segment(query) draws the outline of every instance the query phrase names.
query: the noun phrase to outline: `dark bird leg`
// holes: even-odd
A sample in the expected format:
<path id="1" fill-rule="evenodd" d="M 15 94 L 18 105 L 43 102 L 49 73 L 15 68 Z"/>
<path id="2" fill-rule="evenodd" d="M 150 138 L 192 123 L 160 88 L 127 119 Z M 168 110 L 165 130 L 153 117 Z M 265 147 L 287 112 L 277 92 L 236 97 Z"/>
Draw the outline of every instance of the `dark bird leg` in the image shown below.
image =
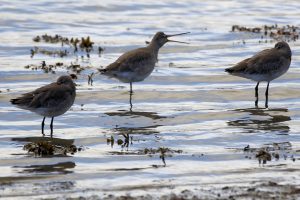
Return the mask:
<path id="1" fill-rule="evenodd" d="M 45 118 L 47 117 L 44 117 L 41 125 L 42 131 L 42 135 L 45 136 L 44 131 L 44 126 Z"/>
<path id="2" fill-rule="evenodd" d="M 132 106 L 133 108 L 132 101 L 132 97 L 133 93 L 132 88 L 132 82 L 130 82 L 130 94 L 129 92 L 130 96 L 129 100 L 130 106 L 130 111 L 132 111 Z"/>
<path id="3" fill-rule="evenodd" d="M 130 102 L 130 111 L 132 111 L 132 106 L 133 108 L 132 101 L 132 97 L 133 93 L 130 93 L 129 104 Z"/>
<path id="4" fill-rule="evenodd" d="M 54 117 L 52 117 L 50 126 L 51 132 L 51 139 L 53 136 L 53 123 Z"/>
<path id="5" fill-rule="evenodd" d="M 133 93 L 132 88 L 132 82 L 130 82 L 130 94 L 132 94 Z"/>
<path id="6" fill-rule="evenodd" d="M 256 99 L 255 102 L 255 106 L 258 107 L 258 90 L 259 82 L 257 82 L 257 84 L 255 88 L 255 95 Z"/>
<path id="7" fill-rule="evenodd" d="M 265 108 L 268 108 L 268 98 L 269 84 L 271 82 L 268 82 L 267 87 L 265 94 L 266 98 L 265 103 Z"/>

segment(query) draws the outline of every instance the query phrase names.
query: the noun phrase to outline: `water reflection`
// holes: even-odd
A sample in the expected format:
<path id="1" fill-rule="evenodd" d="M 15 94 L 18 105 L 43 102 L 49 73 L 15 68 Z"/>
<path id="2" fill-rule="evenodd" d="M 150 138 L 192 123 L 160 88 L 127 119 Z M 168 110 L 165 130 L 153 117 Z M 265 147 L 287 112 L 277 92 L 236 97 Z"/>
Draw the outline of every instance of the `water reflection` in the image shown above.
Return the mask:
<path id="1" fill-rule="evenodd" d="M 166 118 L 166 117 L 158 115 L 158 113 L 154 112 L 147 112 L 139 111 L 135 111 L 129 110 L 131 111 L 122 110 L 117 111 L 119 112 L 110 112 L 104 113 L 110 116 L 119 116 L 123 117 L 124 116 L 139 117 L 143 117 L 150 118 L 154 120 L 165 118 Z"/>
<path id="2" fill-rule="evenodd" d="M 59 138 L 43 137 L 19 137 L 17 138 L 11 138 L 12 141 L 23 142 L 30 142 L 34 143 L 43 142 L 50 142 L 54 145 L 65 146 L 69 146 L 73 145 L 74 141 L 74 139 L 63 139 Z"/>
<path id="3" fill-rule="evenodd" d="M 71 169 L 75 168 L 76 164 L 73 162 L 63 162 L 54 164 L 48 165 L 38 165 L 20 166 L 15 166 L 12 168 L 23 168 L 23 170 L 18 173 L 39 173 L 46 174 L 48 175 L 49 173 L 62 174 L 66 174 L 73 173 L 73 171 L 69 169 Z"/>
<path id="4" fill-rule="evenodd" d="M 258 131 L 256 130 L 270 131 L 274 131 L 279 132 L 282 134 L 286 134 L 288 133 L 290 129 L 288 125 L 284 122 L 290 121 L 291 119 L 289 115 L 288 109 L 284 108 L 271 109 L 253 108 L 249 108 L 245 109 L 237 109 L 232 111 L 240 113 L 244 113 L 247 115 L 239 119 L 233 120 L 231 120 L 227 122 L 228 126 L 238 127 L 239 128 L 243 128 L 246 132 L 251 133 Z"/>
<path id="5" fill-rule="evenodd" d="M 244 152 L 246 160 L 247 159 L 257 159 L 259 164 L 259 165 L 263 165 L 269 163 L 267 162 L 276 161 L 282 159 L 286 160 L 289 159 L 295 162 L 295 155 L 297 155 L 298 149 L 292 146 L 292 143 L 288 141 L 284 141 L 286 142 L 273 142 L 257 146 L 250 146 L 249 143 L 246 147 L 242 148 L 230 148 L 240 152 Z"/>
<path id="6" fill-rule="evenodd" d="M 133 144 L 134 138 L 138 135 L 154 135 L 154 139 L 156 138 L 156 134 L 160 133 L 155 129 L 162 125 L 156 124 L 156 120 L 158 120 L 166 117 L 161 116 L 156 113 L 157 112 L 134 111 L 120 110 L 116 112 L 110 112 L 104 113 L 110 116 L 117 116 L 121 118 L 115 120 L 122 125 L 116 125 L 116 127 L 112 129 L 113 135 L 109 138 L 107 138 L 107 144 L 113 147 L 115 143 L 123 148 L 125 147 L 128 151 L 128 147 Z M 151 119 L 146 121 L 145 118 Z M 142 138 L 145 140 L 145 137 Z"/>
<path id="7" fill-rule="evenodd" d="M 154 129 L 159 126 L 157 124 L 156 126 L 140 127 L 126 127 L 114 128 L 113 131 L 117 133 L 117 137 L 112 135 L 110 138 L 107 138 L 107 144 L 113 147 L 115 143 L 123 148 L 126 147 L 128 151 L 128 149 L 129 145 L 133 145 L 134 137 L 134 135 L 150 135 L 157 134 L 160 132 Z"/>
<path id="8" fill-rule="evenodd" d="M 182 150 L 175 150 L 171 148 L 165 147 L 156 147 L 158 148 L 153 147 L 133 148 L 130 151 L 128 147 L 133 145 L 137 142 L 141 141 L 141 139 L 137 139 L 138 135 L 142 135 L 143 136 L 142 140 L 149 142 L 148 140 L 158 142 L 156 141 L 161 139 L 156 134 L 160 132 L 154 129 L 159 126 L 149 126 L 145 127 L 124 127 L 112 129 L 117 133 L 114 137 L 113 135 L 109 138 L 107 138 L 107 144 L 113 148 L 116 143 L 122 149 L 108 152 L 113 155 L 143 155 L 151 157 L 158 157 L 162 161 L 162 165 L 151 165 L 151 168 L 158 168 L 167 166 L 166 159 L 167 157 L 171 157 L 175 154 L 179 154 L 182 153 Z M 136 168 L 133 170 L 139 170 L 143 168 Z M 127 168 L 125 169 L 121 168 L 120 170 L 128 170 Z M 149 134 L 149 137 L 145 136 Z"/>
<path id="9" fill-rule="evenodd" d="M 130 92 L 129 102 L 130 106 L 130 110 L 131 112 L 133 108 L 132 99 L 133 92 Z"/>
<path id="10" fill-rule="evenodd" d="M 160 132 L 155 129 L 156 128 L 160 125 L 152 125 L 154 126 L 138 127 L 123 127 L 115 128 L 114 130 L 119 133 L 117 134 L 124 135 L 141 134 L 144 135 L 150 135 L 159 133 Z"/>

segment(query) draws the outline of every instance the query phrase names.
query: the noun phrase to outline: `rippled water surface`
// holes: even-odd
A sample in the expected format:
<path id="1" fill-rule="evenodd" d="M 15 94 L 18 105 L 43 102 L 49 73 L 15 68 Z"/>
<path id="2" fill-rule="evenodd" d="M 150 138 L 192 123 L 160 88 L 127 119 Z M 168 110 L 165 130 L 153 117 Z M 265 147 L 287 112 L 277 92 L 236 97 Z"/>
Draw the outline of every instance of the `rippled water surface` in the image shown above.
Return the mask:
<path id="1" fill-rule="evenodd" d="M 260 34 L 231 32 L 231 26 L 235 24 L 252 27 L 266 25 L 299 25 L 299 16 L 300 4 L 297 0 L 277 1 L 199 1 L 195 0 L 177 1 L 84 1 L 1 1 L 0 3 L 0 133 L 0 196 L 8 198 L 23 198 L 89 197 L 96 195 L 101 198 L 111 194 L 139 196 L 147 193 L 156 196 L 178 193 L 186 189 L 209 198 L 216 198 L 225 186 L 247 187 L 271 182 L 284 186 L 288 185 L 299 186 L 300 118 L 299 83 L 300 45 L 299 41 L 289 43 L 293 52 L 292 63 L 288 72 L 270 84 L 269 109 L 263 109 L 265 84 L 261 83 L 259 109 L 254 108 L 254 82 L 225 74 L 224 69 L 265 48 L 273 47 L 275 43 L 259 43 Z M 9 99 L 56 80 L 59 75 L 66 74 L 68 70 L 60 69 L 54 74 L 23 68 L 29 64 L 40 64 L 43 60 L 50 64 L 61 62 L 66 64 L 75 63 L 92 66 L 78 74 L 76 100 L 70 111 L 54 119 L 54 136 L 77 146 L 82 146 L 84 150 L 69 156 L 43 157 L 35 157 L 23 150 L 23 145 L 41 137 L 40 129 L 41 117 L 32 113 L 14 107 L 9 103 Z M 170 34 L 189 31 L 192 33 L 175 39 L 191 43 L 187 45 L 171 43 L 166 44 L 159 52 L 159 61 L 153 73 L 145 81 L 133 84 L 132 111 L 130 111 L 128 85 L 99 75 L 95 75 L 93 86 L 88 85 L 87 76 L 101 66 L 105 66 L 112 62 L 123 52 L 146 45 L 156 31 L 163 31 Z M 105 49 L 100 57 L 95 50 L 89 59 L 81 60 L 80 53 L 62 58 L 38 54 L 30 59 L 30 50 L 35 46 L 51 49 L 61 49 L 58 44 L 34 43 L 32 38 L 46 33 L 50 35 L 59 34 L 66 37 L 83 37 L 90 36 L 95 45 Z M 279 159 L 274 157 L 265 164 L 260 164 L 253 153 L 243 150 L 248 145 L 252 148 L 268 147 L 276 149 L 272 152 L 278 155 Z M 164 156 L 159 149 L 170 149 Z M 48 135 L 50 119 L 45 122 Z M 152 154 L 147 153 L 149 149 L 158 151 Z M 112 136 L 116 142 L 108 141 Z"/>

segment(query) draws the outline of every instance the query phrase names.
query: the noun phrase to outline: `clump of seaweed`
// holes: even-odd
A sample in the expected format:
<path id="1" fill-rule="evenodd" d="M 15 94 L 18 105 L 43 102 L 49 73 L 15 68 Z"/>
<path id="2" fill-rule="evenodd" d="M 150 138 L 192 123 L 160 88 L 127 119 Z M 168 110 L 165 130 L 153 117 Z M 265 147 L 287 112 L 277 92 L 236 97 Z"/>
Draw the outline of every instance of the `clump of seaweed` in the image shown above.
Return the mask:
<path id="1" fill-rule="evenodd" d="M 256 154 L 255 156 L 258 160 L 260 165 L 262 161 L 263 164 L 265 164 L 267 163 L 267 161 L 271 161 L 272 157 L 272 156 L 268 151 L 264 149 L 260 149 Z M 277 153 L 276 155 L 278 155 Z"/>
<path id="2" fill-rule="evenodd" d="M 60 58 L 67 56 L 69 53 L 66 49 L 62 50 L 49 50 L 37 47 L 34 47 L 34 48 L 30 50 L 31 58 L 33 58 L 35 54 L 39 54 L 38 53 L 45 55 L 57 57 L 62 57 Z"/>
<path id="3" fill-rule="evenodd" d="M 76 73 L 76 74 L 80 74 L 81 70 L 82 71 L 86 69 L 79 64 L 73 64 L 71 61 L 71 63 L 68 67 L 67 65 L 67 69 L 72 71 Z"/>
<path id="4" fill-rule="evenodd" d="M 38 65 L 32 64 L 24 66 L 25 69 L 37 70 L 39 69 L 43 70 L 44 73 L 51 73 L 55 74 L 56 72 L 54 71 L 58 68 L 56 67 L 60 67 L 64 65 L 60 63 L 57 63 L 53 65 L 51 64 L 52 65 L 47 65 L 45 61 L 42 61 L 42 63 Z"/>
<path id="5" fill-rule="evenodd" d="M 128 134 L 120 134 L 124 137 L 122 138 L 115 139 L 112 135 L 110 138 L 107 138 L 107 142 L 108 146 L 110 144 L 112 148 L 114 146 L 115 140 L 117 144 L 123 148 L 126 147 L 128 148 L 130 143 L 131 144 L 132 144 L 133 138 L 133 137 Z"/>
<path id="6" fill-rule="evenodd" d="M 53 36 L 46 34 L 40 36 L 38 35 L 33 38 L 34 43 L 35 42 L 40 42 L 42 41 L 48 43 L 62 43 L 62 45 L 65 44 L 69 44 L 69 39 L 67 37 L 63 37 L 57 34 Z"/>
<path id="7" fill-rule="evenodd" d="M 149 156 L 153 156 L 155 154 L 160 154 L 159 158 L 161 159 L 165 167 L 166 165 L 166 157 L 173 157 L 171 156 L 175 153 L 180 154 L 184 151 L 180 150 L 175 150 L 168 148 L 162 147 L 160 147 L 156 149 L 152 148 L 146 148 L 141 151 L 139 151 L 140 154 L 144 154 Z"/>
<path id="8" fill-rule="evenodd" d="M 74 145 L 65 146 L 57 144 L 55 144 L 50 141 L 36 141 L 38 142 L 33 142 L 25 144 L 23 148 L 25 150 L 29 152 L 27 153 L 33 153 L 35 157 L 36 156 L 40 156 L 42 157 L 46 156 L 63 155 L 72 154 L 72 155 L 79 151 L 81 151 L 84 149 L 81 147 L 77 147 Z"/>
<path id="9" fill-rule="evenodd" d="M 111 152 L 109 153 L 120 155 L 125 155 L 123 154 L 129 155 L 127 154 L 140 155 L 146 155 L 150 157 L 152 157 L 157 154 L 159 154 L 159 157 L 162 161 L 164 165 L 163 165 L 165 168 L 166 164 L 166 157 L 172 157 L 174 153 L 175 154 L 180 154 L 184 152 L 181 150 L 176 150 L 164 147 L 160 147 L 158 148 L 146 148 L 132 151 L 128 152 L 128 148 L 126 152 L 125 153 L 122 149 L 122 152 L 117 151 Z M 127 149 L 130 143 L 132 146 L 133 137 L 128 134 L 120 134 L 124 137 L 122 138 L 115 138 L 112 136 L 108 137 L 107 140 L 107 145 L 109 145 L 112 147 L 113 147 L 115 143 L 123 148 L 126 147 Z M 157 166 L 152 166 L 155 167 L 159 167 Z"/>
<path id="10" fill-rule="evenodd" d="M 44 157 L 45 156 L 64 155 L 70 154 L 72 155 L 79 151 L 83 151 L 83 147 L 76 147 L 76 146 L 72 144 L 73 145 L 66 146 L 55 144 L 50 141 L 36 141 L 38 142 L 33 142 L 25 144 L 23 147 L 23 149 L 28 151 L 28 153 L 33 153 L 35 157 L 36 156 Z"/>
<path id="11" fill-rule="evenodd" d="M 261 40 L 259 40 L 260 44 L 264 39 L 264 42 L 268 42 L 269 38 L 276 41 L 283 40 L 290 42 L 288 41 L 295 41 L 299 39 L 300 29 L 300 27 L 292 25 L 279 26 L 277 24 L 273 25 L 266 25 L 259 27 L 251 27 L 253 28 L 243 26 L 235 25 L 233 25 L 231 31 L 234 32 L 247 32 L 251 33 L 260 34 L 260 36 Z"/>
<path id="12" fill-rule="evenodd" d="M 86 49 L 84 50 L 88 53 L 93 49 L 93 45 L 95 43 L 91 41 L 89 36 L 86 38 L 82 37 L 80 43 L 79 42 L 79 47 L 82 49 Z"/>
<path id="13" fill-rule="evenodd" d="M 60 62 L 59 62 L 52 64 L 46 64 L 46 61 L 42 61 L 42 63 L 38 65 L 32 64 L 24 66 L 25 69 L 37 70 L 40 69 L 44 71 L 44 73 L 51 73 L 55 74 L 56 72 L 55 70 L 59 68 L 64 68 L 71 71 L 72 72 L 76 74 L 80 74 L 81 72 L 87 68 L 89 68 L 89 66 L 84 67 L 79 64 L 73 64 L 72 61 L 70 65 L 65 65 L 64 63 Z"/>
<path id="14" fill-rule="evenodd" d="M 33 143 L 29 143 L 24 145 L 23 149 L 28 151 L 28 153 L 34 153 L 35 156 L 39 156 L 54 155 L 54 147 L 50 142 L 46 141 L 40 141 L 42 142 Z"/>
<path id="15" fill-rule="evenodd" d="M 278 159 L 282 158 L 285 160 L 289 158 L 293 161 L 295 161 L 294 154 L 292 154 L 298 151 L 293 151 L 292 146 L 290 142 L 283 142 L 281 143 L 276 143 L 266 144 L 261 147 L 257 148 L 253 148 L 248 145 L 242 149 L 235 149 L 237 150 L 241 150 L 246 154 L 245 157 L 246 158 L 250 159 L 254 158 L 258 160 L 259 164 L 267 164 L 267 162 L 274 160 L 280 160 Z"/>
<path id="16" fill-rule="evenodd" d="M 42 42 L 54 44 L 60 43 L 62 47 L 66 45 L 67 45 L 73 49 L 73 53 L 77 53 L 80 49 L 82 52 L 86 52 L 87 59 L 88 58 L 90 58 L 90 52 L 94 50 L 94 43 L 91 39 L 90 36 L 85 37 L 81 37 L 81 39 L 74 37 L 68 38 L 57 34 L 53 36 L 51 35 L 45 34 L 43 35 L 38 35 L 33 38 L 34 43 L 35 42 Z M 61 57 L 66 56 L 70 53 L 66 50 L 49 50 L 41 49 L 37 47 L 33 48 L 35 49 L 31 49 L 31 56 L 32 58 L 35 54 L 40 53 L 47 55 L 58 55 Z M 100 47 L 97 47 L 98 51 L 99 56 L 103 53 L 104 49 L 105 48 Z"/>
<path id="17" fill-rule="evenodd" d="M 150 155 L 149 156 L 159 153 L 162 154 L 167 154 L 167 153 L 171 154 L 175 153 L 179 154 L 184 152 L 181 150 L 175 150 L 168 148 L 164 147 L 160 147 L 156 149 L 154 148 L 146 148 L 139 151 L 140 154 Z"/>
<path id="18" fill-rule="evenodd" d="M 247 32 L 260 33 L 262 29 L 261 27 L 257 27 L 251 28 L 243 26 L 235 25 L 233 25 L 232 28 L 232 32 L 238 31 L 241 32 Z"/>

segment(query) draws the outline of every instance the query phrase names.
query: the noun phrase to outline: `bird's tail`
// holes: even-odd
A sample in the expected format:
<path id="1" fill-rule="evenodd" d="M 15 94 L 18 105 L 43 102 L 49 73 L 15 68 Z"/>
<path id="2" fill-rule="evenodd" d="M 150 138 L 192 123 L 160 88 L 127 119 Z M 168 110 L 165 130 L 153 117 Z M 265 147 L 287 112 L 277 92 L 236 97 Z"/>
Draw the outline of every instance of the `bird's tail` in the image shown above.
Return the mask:
<path id="1" fill-rule="evenodd" d="M 10 101 L 13 105 L 20 106 L 21 106 L 25 103 L 23 99 L 17 98 L 15 99 L 11 99 Z"/>
<path id="2" fill-rule="evenodd" d="M 231 66 L 230 68 L 227 68 L 226 67 L 225 72 L 232 73 L 234 72 L 234 70 Z"/>
<path id="3" fill-rule="evenodd" d="M 32 95 L 24 95 L 24 96 L 13 99 L 10 100 L 10 102 L 14 105 L 21 107 L 30 105 L 30 104 L 32 100 Z"/>
<path id="4" fill-rule="evenodd" d="M 11 99 L 10 101 L 13 105 L 17 105 L 18 104 L 18 100 L 20 99 Z"/>
<path id="5" fill-rule="evenodd" d="M 107 69 L 99 69 L 97 70 L 101 73 L 99 74 L 103 74 L 107 72 Z"/>

